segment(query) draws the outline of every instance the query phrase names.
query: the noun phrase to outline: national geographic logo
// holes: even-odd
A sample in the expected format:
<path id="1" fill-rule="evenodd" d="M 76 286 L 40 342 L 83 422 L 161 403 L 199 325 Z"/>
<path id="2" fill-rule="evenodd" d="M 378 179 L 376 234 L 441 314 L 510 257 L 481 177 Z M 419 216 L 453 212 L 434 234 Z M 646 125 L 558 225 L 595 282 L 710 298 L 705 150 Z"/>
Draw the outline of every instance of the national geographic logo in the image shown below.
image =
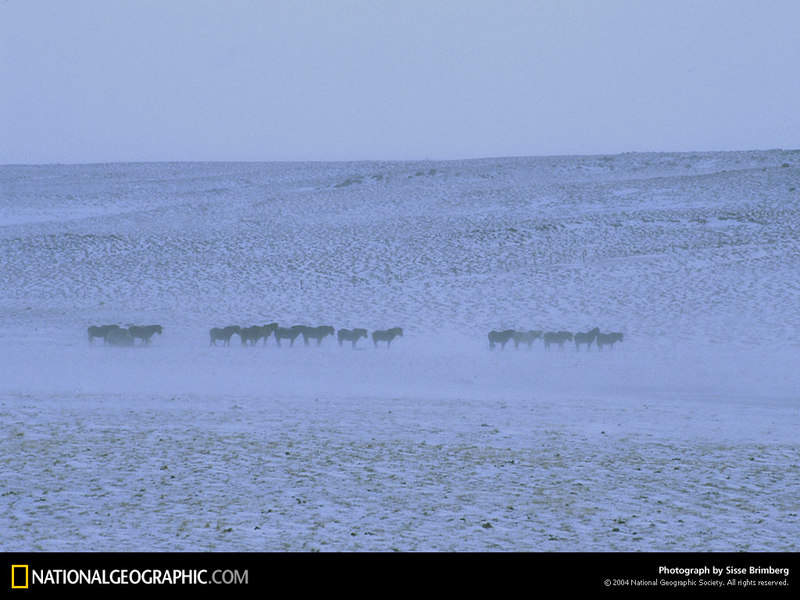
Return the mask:
<path id="1" fill-rule="evenodd" d="M 11 589 L 15 590 L 53 586 L 109 586 L 122 585 L 126 586 L 205 585 L 224 585 L 245 586 L 249 584 L 249 570 L 227 569 L 145 568 L 30 568 L 30 564 L 11 564 Z"/>
<path id="2" fill-rule="evenodd" d="M 11 589 L 28 589 L 29 581 L 29 565 L 11 565 Z"/>

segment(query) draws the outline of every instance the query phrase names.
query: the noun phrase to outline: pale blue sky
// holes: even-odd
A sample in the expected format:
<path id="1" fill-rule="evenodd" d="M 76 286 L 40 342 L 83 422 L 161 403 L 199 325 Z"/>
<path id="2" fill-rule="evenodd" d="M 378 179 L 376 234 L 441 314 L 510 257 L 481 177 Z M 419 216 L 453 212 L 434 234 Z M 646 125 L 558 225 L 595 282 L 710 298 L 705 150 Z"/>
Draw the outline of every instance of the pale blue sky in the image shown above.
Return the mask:
<path id="1" fill-rule="evenodd" d="M 544 1 L 456 0 L 200 1 L 178 0 L 2 0 L 0 8 L 0 163 L 95 162 L 179 160 L 296 160 L 447 159 L 496 156 L 781 148 L 800 148 L 800 3 L 796 0 L 558 0 Z"/>

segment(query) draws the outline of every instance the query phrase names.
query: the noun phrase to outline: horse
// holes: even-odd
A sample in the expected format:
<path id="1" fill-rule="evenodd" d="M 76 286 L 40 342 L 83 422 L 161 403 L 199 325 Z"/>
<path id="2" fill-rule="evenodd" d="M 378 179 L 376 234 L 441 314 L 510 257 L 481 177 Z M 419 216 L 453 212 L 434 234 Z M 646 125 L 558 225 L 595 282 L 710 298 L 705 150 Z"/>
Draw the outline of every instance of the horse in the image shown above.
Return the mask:
<path id="1" fill-rule="evenodd" d="M 216 345 L 216 340 L 223 340 L 223 345 L 228 346 L 230 343 L 230 338 L 235 334 L 241 335 L 241 327 L 239 326 L 233 325 L 222 328 L 212 328 L 210 331 L 210 344 Z"/>
<path id="2" fill-rule="evenodd" d="M 258 341 L 263 338 L 265 346 L 269 337 L 278 326 L 277 322 L 261 326 L 255 325 L 241 329 L 240 333 L 239 333 L 243 346 L 248 344 L 248 342 L 252 345 L 256 345 Z"/>
<path id="3" fill-rule="evenodd" d="M 242 328 L 239 332 L 240 339 L 243 346 L 249 345 L 255 345 L 262 335 L 260 326 L 254 324 L 254 326 Z"/>
<path id="4" fill-rule="evenodd" d="M 357 328 L 352 330 L 344 329 L 340 329 L 337 334 L 338 342 L 341 347 L 344 341 L 348 341 L 352 342 L 352 347 L 356 348 L 356 343 L 359 339 L 368 337 L 368 333 L 366 329 Z"/>
<path id="5" fill-rule="evenodd" d="M 274 331 L 274 335 L 278 346 L 281 346 L 281 339 L 289 339 L 292 346 L 293 346 L 296 339 L 299 336 L 305 331 L 307 327 L 302 325 L 296 325 L 289 328 L 277 327 Z"/>
<path id="6" fill-rule="evenodd" d="M 489 345 L 490 343 L 490 349 L 494 349 L 495 344 L 501 344 L 501 349 L 503 349 L 508 341 L 512 340 L 516 334 L 515 330 L 509 329 L 510 330 L 498 331 L 490 331 L 488 335 Z"/>
<path id="7" fill-rule="evenodd" d="M 614 343 L 623 341 L 623 333 L 618 332 L 606 333 L 608 334 L 598 333 L 596 339 L 596 343 L 599 350 L 602 350 L 603 346 L 608 346 L 613 349 Z"/>
<path id="8" fill-rule="evenodd" d="M 261 327 L 261 332 L 263 340 L 263 345 L 266 345 L 268 339 L 274 332 L 279 326 L 277 322 L 272 322 L 274 323 L 267 324 Z"/>
<path id="9" fill-rule="evenodd" d="M 135 339 L 142 339 L 141 345 L 149 345 L 152 337 L 156 334 L 162 335 L 163 327 L 160 325 L 150 325 L 148 326 L 131 326 L 129 330 Z"/>
<path id="10" fill-rule="evenodd" d="M 573 335 L 571 332 L 563 331 L 558 332 L 546 332 L 543 336 L 544 344 L 546 349 L 549 349 L 551 344 L 557 344 L 562 349 L 565 342 L 573 340 Z"/>
<path id="11" fill-rule="evenodd" d="M 331 326 L 321 326 L 317 327 L 306 327 L 302 332 L 304 343 L 307 347 L 309 344 L 309 339 L 316 339 L 317 343 L 316 345 L 319 346 L 324 338 L 329 335 L 335 335 L 335 329 Z"/>
<path id="12" fill-rule="evenodd" d="M 117 327 L 109 330 L 106 336 L 106 341 L 108 345 L 120 347 L 129 347 L 134 346 L 135 338 L 129 329 L 126 329 Z"/>
<path id="13" fill-rule="evenodd" d="M 88 327 L 88 337 L 89 343 L 93 343 L 94 338 L 103 338 L 105 344 L 107 343 L 106 339 L 109 332 L 115 329 L 119 329 L 119 325 L 104 325 L 102 326 L 92 326 Z"/>
<path id="14" fill-rule="evenodd" d="M 599 328 L 595 326 L 595 328 L 585 333 L 579 332 L 574 334 L 574 339 L 576 347 L 576 351 L 579 351 L 581 344 L 587 344 L 587 350 L 590 349 L 592 344 L 597 336 L 600 332 Z"/>
<path id="15" fill-rule="evenodd" d="M 375 347 L 378 347 L 378 342 L 383 341 L 387 341 L 387 348 L 389 348 L 393 339 L 396 337 L 403 337 L 403 330 L 399 327 L 395 327 L 387 330 L 377 330 L 372 332 L 372 339 Z"/>
<path id="16" fill-rule="evenodd" d="M 518 348 L 520 343 L 525 343 L 529 349 L 530 349 L 534 341 L 542 337 L 543 332 L 538 330 L 531 330 L 526 332 L 520 331 L 515 331 L 513 336 L 513 340 L 515 345 L 515 349 Z"/>

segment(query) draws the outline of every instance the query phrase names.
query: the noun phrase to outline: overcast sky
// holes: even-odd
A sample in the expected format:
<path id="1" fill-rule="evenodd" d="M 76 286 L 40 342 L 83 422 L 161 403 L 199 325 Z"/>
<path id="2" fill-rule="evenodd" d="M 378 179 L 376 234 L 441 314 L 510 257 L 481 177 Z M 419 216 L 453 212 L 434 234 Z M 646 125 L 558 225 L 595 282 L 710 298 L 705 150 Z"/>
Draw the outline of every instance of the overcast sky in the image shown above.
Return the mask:
<path id="1" fill-rule="evenodd" d="M 396 0 L 203 0 L 0 0 L 0 164 L 184 160 L 315 160 L 426 159 L 627 152 L 800 148 L 800 1 L 794 0 Z"/>

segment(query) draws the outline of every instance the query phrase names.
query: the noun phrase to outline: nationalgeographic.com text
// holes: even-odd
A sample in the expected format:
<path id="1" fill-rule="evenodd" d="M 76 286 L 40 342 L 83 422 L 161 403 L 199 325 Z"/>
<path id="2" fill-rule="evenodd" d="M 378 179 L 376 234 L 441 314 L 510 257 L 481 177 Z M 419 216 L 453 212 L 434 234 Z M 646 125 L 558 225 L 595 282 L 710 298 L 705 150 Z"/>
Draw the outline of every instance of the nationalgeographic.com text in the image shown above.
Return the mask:
<path id="1" fill-rule="evenodd" d="M 43 570 L 31 569 L 30 584 L 34 585 L 248 585 L 248 570 L 240 571 L 236 570 L 178 569 L 49 569 Z"/>

